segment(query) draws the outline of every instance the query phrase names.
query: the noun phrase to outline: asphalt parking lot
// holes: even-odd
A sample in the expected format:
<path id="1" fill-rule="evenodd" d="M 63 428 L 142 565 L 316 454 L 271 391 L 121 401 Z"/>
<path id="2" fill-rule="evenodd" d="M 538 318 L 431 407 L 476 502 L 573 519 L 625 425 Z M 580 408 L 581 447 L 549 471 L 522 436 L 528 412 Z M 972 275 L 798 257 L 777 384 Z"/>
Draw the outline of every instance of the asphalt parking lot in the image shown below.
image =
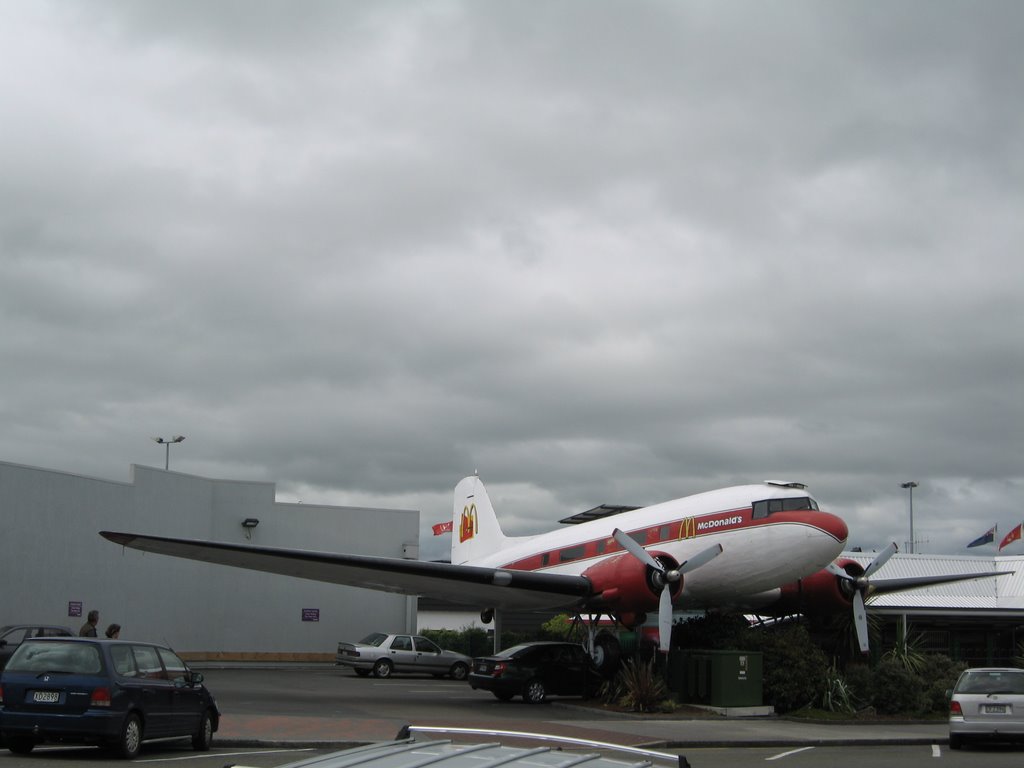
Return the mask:
<path id="1" fill-rule="evenodd" d="M 1010 747 L 994 747 L 950 753 L 946 748 L 945 724 L 805 724 L 777 718 L 732 719 L 713 716 L 698 719 L 606 714 L 568 698 L 535 707 L 518 699 L 503 704 L 486 692 L 473 691 L 467 683 L 426 677 L 360 678 L 350 671 L 326 665 L 316 667 L 260 669 L 203 667 L 204 675 L 224 714 L 210 753 L 193 753 L 187 741 L 147 744 L 136 762 L 176 762 L 184 768 L 219 768 L 228 764 L 271 768 L 354 744 L 393 739 L 403 725 L 440 726 L 549 733 L 684 754 L 693 766 L 754 766 L 770 761 L 800 767 L 857 761 L 878 767 L 927 765 L 935 768 L 938 757 L 948 766 L 1020 766 L 1024 751 Z M 107 754 L 92 747 L 37 748 L 30 756 L 0 755 L 0 768 L 70 768 L 110 761 Z M 508 737 L 459 736 L 459 741 L 513 741 Z"/>

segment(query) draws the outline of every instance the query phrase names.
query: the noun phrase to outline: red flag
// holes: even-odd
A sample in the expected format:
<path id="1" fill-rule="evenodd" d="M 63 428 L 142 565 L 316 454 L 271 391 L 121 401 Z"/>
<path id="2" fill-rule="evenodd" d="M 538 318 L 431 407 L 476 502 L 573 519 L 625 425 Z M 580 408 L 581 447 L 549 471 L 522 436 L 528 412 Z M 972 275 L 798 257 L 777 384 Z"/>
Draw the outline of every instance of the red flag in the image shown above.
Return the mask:
<path id="1" fill-rule="evenodd" d="M 1008 532 L 999 545 L 999 550 L 1001 550 L 1005 547 L 1013 542 L 1022 538 L 1022 533 L 1024 533 L 1024 522 Z"/>
<path id="2" fill-rule="evenodd" d="M 437 536 L 446 533 L 452 532 L 453 528 L 453 521 L 447 521 L 447 522 L 436 524 L 432 527 L 433 535 Z"/>

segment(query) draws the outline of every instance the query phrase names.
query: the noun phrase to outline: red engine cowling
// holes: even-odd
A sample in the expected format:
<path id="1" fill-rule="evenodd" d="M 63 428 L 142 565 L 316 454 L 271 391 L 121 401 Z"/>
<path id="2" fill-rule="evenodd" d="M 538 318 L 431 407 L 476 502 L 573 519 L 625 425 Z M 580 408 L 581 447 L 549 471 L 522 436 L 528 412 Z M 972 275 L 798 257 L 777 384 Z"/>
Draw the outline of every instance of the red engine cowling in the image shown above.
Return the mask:
<path id="1" fill-rule="evenodd" d="M 853 590 L 849 581 L 838 577 L 824 569 L 793 583 L 782 586 L 779 601 L 772 605 L 767 613 L 781 616 L 799 613 L 823 615 L 850 611 L 852 604 Z M 855 560 L 844 559 L 835 562 L 854 578 L 864 574 L 864 567 Z"/>
<path id="2" fill-rule="evenodd" d="M 662 589 L 661 574 L 630 554 L 625 553 L 607 559 L 587 569 L 582 575 L 592 583 L 594 596 L 590 602 L 589 607 L 615 614 L 625 626 L 632 615 L 634 619 L 648 610 L 657 610 Z M 662 552 L 649 553 L 669 570 L 677 570 L 678 564 L 674 559 Z M 681 578 L 670 587 L 673 600 L 679 595 L 684 584 Z"/>

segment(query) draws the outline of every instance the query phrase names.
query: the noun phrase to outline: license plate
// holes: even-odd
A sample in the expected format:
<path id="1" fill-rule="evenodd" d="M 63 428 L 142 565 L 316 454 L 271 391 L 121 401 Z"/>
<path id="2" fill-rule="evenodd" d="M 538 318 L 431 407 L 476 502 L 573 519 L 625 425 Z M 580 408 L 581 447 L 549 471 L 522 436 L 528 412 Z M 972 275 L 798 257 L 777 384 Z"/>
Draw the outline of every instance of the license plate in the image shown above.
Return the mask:
<path id="1" fill-rule="evenodd" d="M 983 710 L 985 714 L 1006 714 L 1006 705 L 984 705 Z"/>
<path id="2" fill-rule="evenodd" d="M 59 692 L 51 691 L 35 691 L 33 695 L 33 701 L 40 703 L 58 703 L 60 696 Z"/>

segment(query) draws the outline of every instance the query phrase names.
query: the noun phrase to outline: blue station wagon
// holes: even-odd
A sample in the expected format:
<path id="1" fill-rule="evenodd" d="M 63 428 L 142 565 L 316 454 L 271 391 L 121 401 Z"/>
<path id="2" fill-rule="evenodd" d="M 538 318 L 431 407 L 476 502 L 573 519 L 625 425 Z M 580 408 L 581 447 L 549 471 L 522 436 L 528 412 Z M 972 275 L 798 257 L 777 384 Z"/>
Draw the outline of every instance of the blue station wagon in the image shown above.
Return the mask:
<path id="1" fill-rule="evenodd" d="M 45 742 L 83 743 L 107 746 L 122 758 L 135 758 L 144 740 L 190 736 L 195 750 L 208 750 L 221 717 L 213 696 L 202 684 L 202 674 L 193 671 L 170 649 L 153 643 L 86 638 L 41 638 L 22 641 L 0 676 L 0 732 L 8 749 L 17 754 L 28 754 L 37 744 Z"/>

